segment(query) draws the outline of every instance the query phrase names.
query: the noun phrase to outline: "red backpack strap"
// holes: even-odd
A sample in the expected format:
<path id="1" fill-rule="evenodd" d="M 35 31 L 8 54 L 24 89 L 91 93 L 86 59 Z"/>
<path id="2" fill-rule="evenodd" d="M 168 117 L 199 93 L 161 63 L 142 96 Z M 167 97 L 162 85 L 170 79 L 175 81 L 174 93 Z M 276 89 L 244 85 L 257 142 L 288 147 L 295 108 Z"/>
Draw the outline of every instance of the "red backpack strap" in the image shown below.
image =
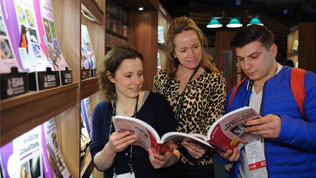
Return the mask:
<path id="1" fill-rule="evenodd" d="M 304 117 L 304 108 L 303 108 L 305 96 L 305 89 L 304 78 L 306 70 L 305 70 L 298 68 L 293 68 L 291 72 L 291 79 L 290 83 L 292 92 L 296 102 L 298 106 L 303 117 Z"/>
<path id="2" fill-rule="evenodd" d="M 229 109 L 231 106 L 231 104 L 234 97 L 239 87 L 247 78 L 246 76 L 234 89 L 232 92 L 229 103 Z"/>

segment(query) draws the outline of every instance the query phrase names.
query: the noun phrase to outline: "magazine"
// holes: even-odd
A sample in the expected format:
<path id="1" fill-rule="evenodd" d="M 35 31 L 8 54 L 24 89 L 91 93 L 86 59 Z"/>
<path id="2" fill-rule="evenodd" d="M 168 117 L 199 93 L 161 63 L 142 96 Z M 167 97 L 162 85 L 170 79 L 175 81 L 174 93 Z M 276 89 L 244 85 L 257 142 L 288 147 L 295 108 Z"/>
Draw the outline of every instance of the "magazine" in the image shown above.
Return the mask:
<path id="1" fill-rule="evenodd" d="M 34 178 L 43 177 L 52 177 L 52 171 L 48 166 L 49 164 L 47 159 L 43 153 L 45 153 L 45 149 L 42 146 L 42 141 L 41 143 L 42 137 L 41 126 L 38 126 L 33 129 L 16 138 L 12 141 L 1 147 L 0 150 L 3 163 L 3 169 L 4 177 L 30 177 Z"/>
<path id="2" fill-rule="evenodd" d="M 81 43 L 82 61 L 82 69 L 83 67 L 86 69 L 96 69 L 96 61 L 94 52 L 90 38 L 87 26 L 83 25 L 81 25 Z"/>
<path id="3" fill-rule="evenodd" d="M 34 1 L 16 0 L 2 0 L 1 4 L 4 16 L 4 21 L 6 25 L 10 39 L 12 44 L 13 52 L 14 53 L 19 66 L 20 66 L 22 71 L 34 72 L 35 71 L 46 71 L 46 67 L 53 67 L 49 63 L 43 52 L 41 41 L 42 36 L 40 36 L 38 28 L 38 22 L 35 10 L 34 9 Z"/>
<path id="4" fill-rule="evenodd" d="M 134 145 L 140 146 L 147 150 L 150 148 L 159 153 L 171 142 L 180 146 L 183 140 L 197 142 L 203 145 L 212 148 L 218 149 L 224 151 L 236 147 L 240 149 L 247 143 L 256 139 L 257 139 L 257 136 L 251 135 L 245 132 L 246 125 L 246 121 L 260 118 L 260 115 L 253 109 L 247 106 L 241 108 L 226 114 L 220 118 L 215 122 L 213 124 L 208 131 L 207 136 L 203 135 L 194 133 L 189 134 L 180 132 L 170 132 L 166 133 L 160 138 L 158 134 L 153 127 L 143 121 L 136 118 L 126 116 L 122 116 L 118 115 L 113 117 L 113 123 L 116 131 L 120 132 L 128 130 L 132 133 L 138 134 L 138 140 Z"/>
<path id="5" fill-rule="evenodd" d="M 84 126 L 87 130 L 89 137 L 92 138 L 92 116 L 90 104 L 90 100 L 89 97 L 82 99 L 81 102 L 81 118 L 82 116 Z"/>
<path id="6" fill-rule="evenodd" d="M 42 139 L 42 143 L 46 143 L 42 146 L 45 147 L 45 144 L 47 149 L 47 150 L 44 154 L 48 159 L 50 166 L 53 170 L 55 174 L 54 178 L 55 177 L 60 177 L 67 178 L 71 177 L 66 166 L 63 158 L 61 153 L 57 137 L 57 130 L 56 125 L 55 118 L 53 118 L 48 121 L 42 124 L 42 132 L 44 133 L 45 139 Z"/>
<path id="7" fill-rule="evenodd" d="M 64 57 L 62 53 L 58 42 L 55 28 L 54 17 L 52 0 L 35 0 L 34 3 L 34 8 L 36 12 L 36 16 L 39 26 L 38 28 L 40 36 L 42 36 L 41 40 L 41 46 L 43 50 L 43 51 L 49 62 L 54 68 L 56 70 L 65 70 L 68 66 Z"/>
<path id="8" fill-rule="evenodd" d="M 2 9 L 0 6 L 0 73 L 8 73 L 11 71 L 11 67 L 18 67 L 14 52 L 13 51 L 11 41 L 7 32 L 7 28 L 5 23 L 3 14 L 2 13 Z"/>

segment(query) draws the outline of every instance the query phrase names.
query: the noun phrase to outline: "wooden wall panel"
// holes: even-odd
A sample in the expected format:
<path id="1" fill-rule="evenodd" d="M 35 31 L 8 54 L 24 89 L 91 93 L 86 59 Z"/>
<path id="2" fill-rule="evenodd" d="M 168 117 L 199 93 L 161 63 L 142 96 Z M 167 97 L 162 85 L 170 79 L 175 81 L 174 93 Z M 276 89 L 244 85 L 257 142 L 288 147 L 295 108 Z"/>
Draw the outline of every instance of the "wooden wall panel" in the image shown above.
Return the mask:
<path id="1" fill-rule="evenodd" d="M 299 67 L 313 72 L 316 73 L 316 22 L 301 22 L 303 23 L 299 23 L 299 34 L 298 57 Z"/>
<path id="2" fill-rule="evenodd" d="M 73 83 L 79 83 L 80 77 L 80 19 L 80 8 L 81 10 L 80 0 L 54 0 L 53 5 L 55 20 L 56 31 L 59 44 L 62 52 L 67 62 L 68 66 L 72 69 Z M 80 102 L 79 91 L 78 93 L 77 99 L 77 103 L 75 106 L 71 107 L 56 118 L 56 122 L 58 135 L 59 145 L 67 167 L 70 173 L 74 177 L 79 177 L 79 166 L 80 162 L 79 158 L 80 152 L 80 128 L 79 130 L 80 124 L 79 116 L 80 110 Z"/>
<path id="3" fill-rule="evenodd" d="M 228 93 L 232 87 L 236 85 L 237 83 L 237 69 L 236 64 L 237 60 L 236 59 L 234 50 L 230 45 L 230 43 L 233 37 L 234 33 L 235 32 L 229 31 L 216 31 L 215 45 L 216 57 L 215 61 L 217 69 L 218 68 L 221 72 L 223 67 L 222 60 L 222 51 L 225 50 L 232 50 L 233 54 L 232 67 L 232 71 L 233 77 L 227 78 L 229 77 L 224 78 L 226 79 L 226 92 Z"/>
<path id="4" fill-rule="evenodd" d="M 153 79 L 157 71 L 157 53 L 158 45 L 157 41 L 158 39 L 157 35 L 158 17 L 158 11 L 142 11 L 144 12 L 136 11 L 128 11 L 128 20 L 129 24 L 128 25 L 128 40 L 130 45 L 135 48 L 143 54 L 144 60 L 143 67 L 144 65 L 144 78 L 145 80 L 143 86 L 143 90 L 151 90 L 153 85 Z"/>

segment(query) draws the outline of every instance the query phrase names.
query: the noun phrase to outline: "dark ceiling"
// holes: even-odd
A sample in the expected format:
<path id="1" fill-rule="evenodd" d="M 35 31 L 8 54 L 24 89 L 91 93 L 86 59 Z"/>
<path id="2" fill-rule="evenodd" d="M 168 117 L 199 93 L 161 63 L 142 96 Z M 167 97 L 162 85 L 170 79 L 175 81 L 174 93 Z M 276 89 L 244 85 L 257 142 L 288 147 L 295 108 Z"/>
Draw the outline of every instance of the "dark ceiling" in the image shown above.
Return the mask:
<path id="1" fill-rule="evenodd" d="M 257 16 L 267 16 L 273 18 L 278 21 L 282 24 L 289 28 L 290 28 L 296 25 L 301 21 L 316 21 L 316 0 L 159 0 L 160 2 L 173 17 L 178 17 L 182 15 L 190 16 L 189 12 L 190 13 L 207 14 L 208 18 L 212 16 L 222 16 L 224 11 L 226 16 L 244 16 L 248 15 Z"/>
<path id="2" fill-rule="evenodd" d="M 224 27 L 229 21 L 229 17 L 239 17 L 241 22 L 245 25 L 249 23 L 249 17 L 259 16 L 262 23 L 266 25 L 275 35 L 275 41 L 278 45 L 281 56 L 285 57 L 287 49 L 287 37 L 290 32 L 296 29 L 299 22 L 307 22 L 311 21 L 316 22 L 316 0 L 159 0 L 160 2 L 173 18 L 184 15 L 193 19 L 203 31 L 206 35 L 209 41 L 209 46 L 214 47 L 216 32 L 219 29 L 208 29 L 206 26 L 212 17 L 226 17 L 220 20 Z M 221 30 L 229 30 L 234 31 L 237 29 L 229 29 L 221 26 Z"/>

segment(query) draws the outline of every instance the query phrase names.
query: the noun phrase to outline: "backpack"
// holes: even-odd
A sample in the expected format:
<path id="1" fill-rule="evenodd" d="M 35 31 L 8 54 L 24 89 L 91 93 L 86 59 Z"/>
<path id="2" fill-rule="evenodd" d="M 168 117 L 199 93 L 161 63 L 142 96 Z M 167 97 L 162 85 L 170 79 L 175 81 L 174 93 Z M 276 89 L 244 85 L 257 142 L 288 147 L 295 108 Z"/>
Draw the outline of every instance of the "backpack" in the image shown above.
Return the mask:
<path id="1" fill-rule="evenodd" d="M 293 68 L 291 72 L 291 77 L 290 82 L 292 93 L 299 108 L 301 114 L 304 118 L 306 120 L 304 115 L 304 111 L 303 107 L 305 98 L 305 89 L 304 78 L 306 70 L 298 68 Z M 232 92 L 229 102 L 229 107 L 231 107 L 231 104 L 234 97 L 239 87 L 247 78 L 246 76 L 234 89 Z"/>

